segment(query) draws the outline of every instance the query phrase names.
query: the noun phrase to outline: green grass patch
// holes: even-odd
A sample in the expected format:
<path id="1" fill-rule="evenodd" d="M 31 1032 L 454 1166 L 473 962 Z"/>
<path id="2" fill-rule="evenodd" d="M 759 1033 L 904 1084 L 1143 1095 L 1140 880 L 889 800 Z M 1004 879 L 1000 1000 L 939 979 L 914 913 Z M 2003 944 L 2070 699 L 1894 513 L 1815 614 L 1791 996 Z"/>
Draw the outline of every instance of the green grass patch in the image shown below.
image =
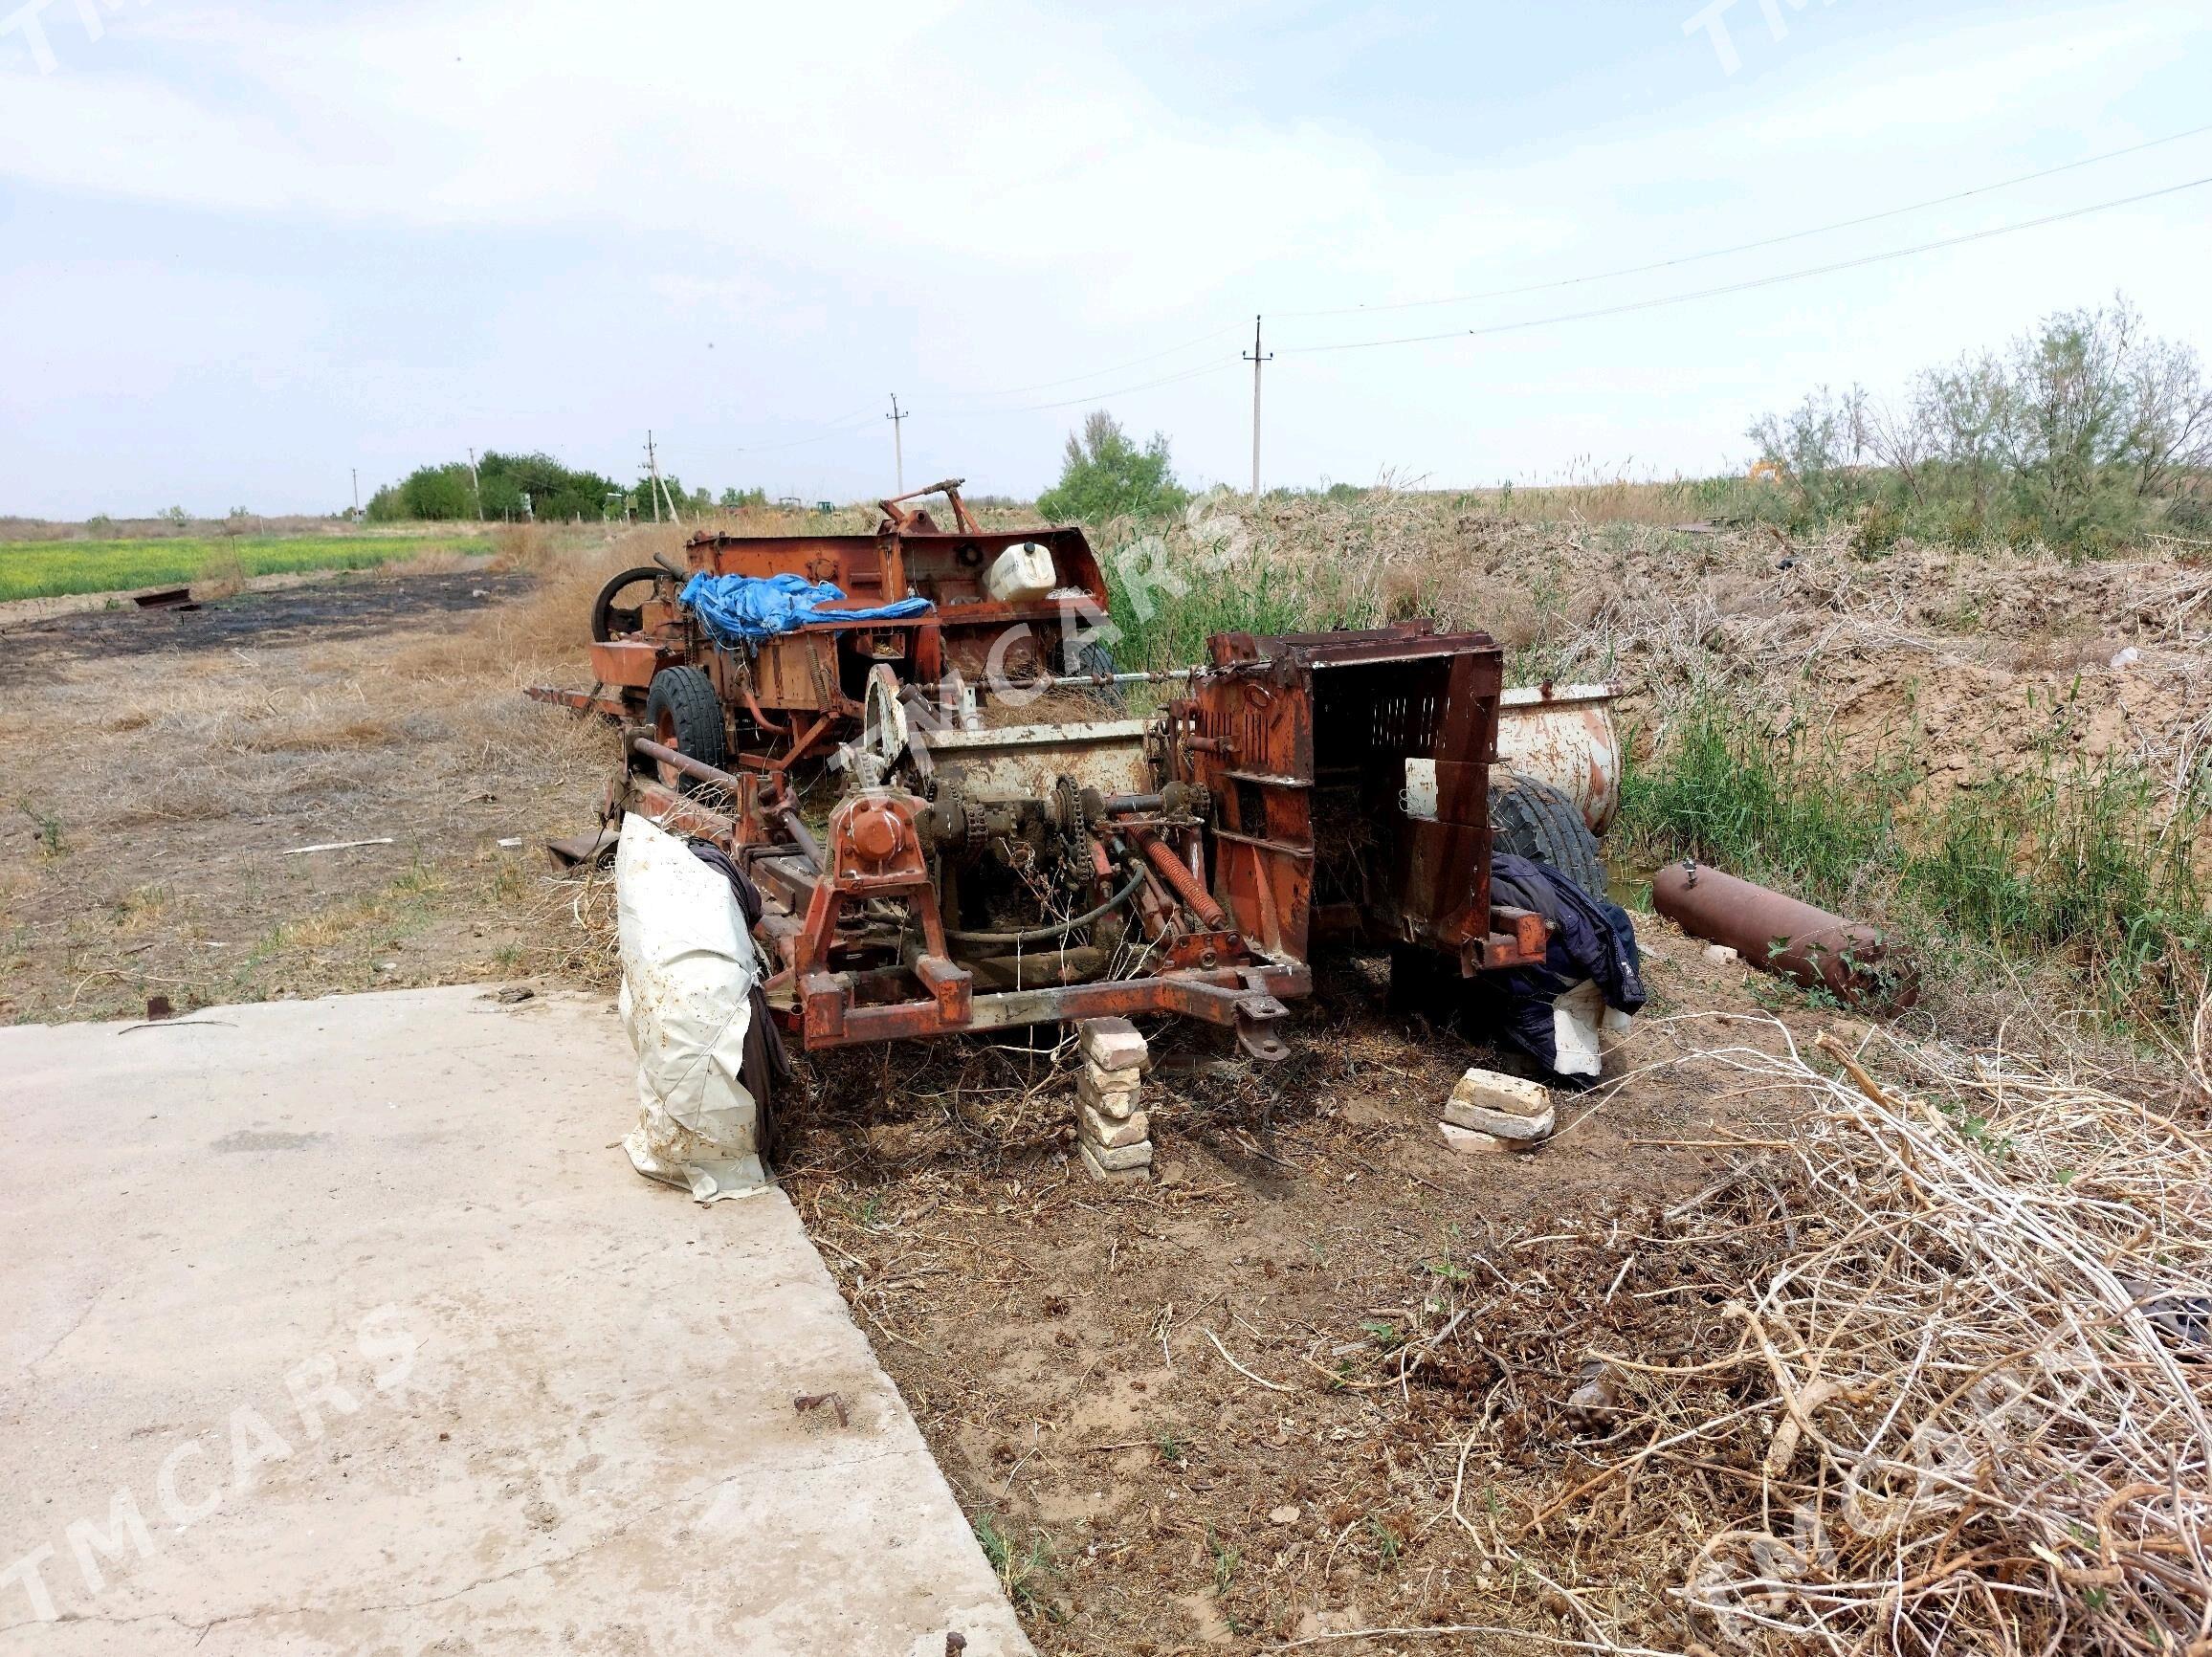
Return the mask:
<path id="1" fill-rule="evenodd" d="M 1053 1556 L 1050 1539 L 1043 1532 L 1032 1529 L 1026 1546 L 1020 1544 L 996 1516 L 987 1512 L 977 1514 L 972 1527 L 980 1546 L 1009 1600 L 1020 1609 L 1032 1611 L 1038 1608 L 1038 1594 L 1052 1571 Z"/>
<path id="2" fill-rule="evenodd" d="M 2201 872 L 2212 818 L 2212 759 L 2177 780 L 2128 761 L 2087 766 L 2046 745 L 2026 767 L 1956 789 L 1942 804 L 1914 810 L 1908 800 L 1920 776 L 1909 738 L 1872 762 L 1851 762 L 1795 720 L 1771 729 L 1722 697 L 1699 696 L 1668 731 L 1657 754 L 1625 778 L 1616 841 L 1647 864 L 1690 856 L 1851 916 L 1893 927 L 1932 954 L 1972 973 L 2060 967 L 2112 1023 L 2144 1030 L 2186 1030 L 2212 951 L 2212 894 Z"/>
<path id="3" fill-rule="evenodd" d="M 483 550 L 482 543 L 472 537 L 445 534 L 422 536 L 374 536 L 342 535 L 274 538 L 220 537 L 139 540 L 0 542 L 0 601 L 189 584 L 210 569 L 249 576 L 310 571 L 359 569 L 409 559 L 434 549 Z"/>
<path id="4" fill-rule="evenodd" d="M 1342 627 L 1374 627 L 1391 619 L 1378 594 L 1368 561 L 1281 559 L 1227 544 L 1197 544 L 1179 532 L 1170 540 L 1143 540 L 1117 547 L 1101 560 L 1110 591 L 1109 617 L 1119 634 L 1111 647 L 1118 664 L 1130 670 L 1161 670 L 1206 661 L 1208 637 L 1218 632 L 1244 631 L 1261 635 Z"/>

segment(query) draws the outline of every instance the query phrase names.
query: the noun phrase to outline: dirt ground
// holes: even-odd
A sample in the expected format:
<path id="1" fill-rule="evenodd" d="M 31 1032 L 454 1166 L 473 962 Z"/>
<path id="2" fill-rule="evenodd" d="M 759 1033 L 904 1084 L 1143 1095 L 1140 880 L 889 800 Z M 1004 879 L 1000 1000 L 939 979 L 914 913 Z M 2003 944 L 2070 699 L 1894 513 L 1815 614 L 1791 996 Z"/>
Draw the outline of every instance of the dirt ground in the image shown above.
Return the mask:
<path id="1" fill-rule="evenodd" d="M 610 766 L 605 750 L 564 715 L 522 700 L 512 634 L 536 578 L 484 567 L 442 573 L 374 573 L 279 583 L 190 611 L 85 610 L 7 625 L 0 632 L 0 684 L 20 713 L 0 734 L 0 1019 L 47 1022 L 127 1016 L 160 995 L 176 1006 L 571 970 L 582 929 L 542 919 L 568 902 L 548 876 L 541 842 L 587 825 Z M 297 848 L 373 841 L 325 852 Z"/>
<path id="2" fill-rule="evenodd" d="M 1721 1309 L 1792 1224 L 1772 1189 L 1797 1101 L 1746 1088 L 1728 1049 L 1806 1042 L 1836 1018 L 1641 916 L 1653 1003 L 1552 1143 L 1533 1157 L 1458 1158 L 1437 1133 L 1439 1105 L 1469 1063 L 1513 1065 L 1483 1042 L 1391 1013 L 1381 962 L 1330 965 L 1286 1065 L 1265 1074 L 1190 1028 L 1164 1032 L 1147 1092 L 1161 1160 L 1155 1184 L 1103 1191 L 1075 1171 L 1066 1051 L 982 1043 L 876 1049 L 820 1061 L 782 1110 L 785 1180 L 1045 1652 L 1161 1653 L 1193 1648 L 1471 1651 L 1584 1638 L 1599 1624 L 1676 1652 L 1699 1637 L 1670 1599 L 1715 1515 L 1756 1500 L 1757 1439 L 1719 1437 L 1679 1491 L 1634 1502 L 1591 1474 L 1609 1431 L 1604 1410 L 1567 1404 L 1607 1352 L 1686 1361 L 1734 1341 Z M 606 731 L 519 696 L 532 678 L 579 679 L 583 604 L 601 570 L 642 561 L 636 540 L 508 567 L 386 571 L 254 591 L 191 613 L 86 610 L 0 623 L 0 677 L 19 714 L 0 734 L 0 1018 L 40 1022 L 137 1015 L 155 995 L 177 1005 L 500 977 L 610 984 L 605 889 L 550 873 L 540 842 L 589 827 L 613 759 Z M 1646 583 L 1639 622 L 1606 600 L 1579 621 L 1586 650 L 1659 684 L 1685 651 L 1728 657 L 1807 637 L 1868 674 L 1859 700 L 1905 694 L 1871 667 L 1886 652 L 1953 672 L 2058 672 L 2047 660 L 1997 667 L 1965 608 L 1912 635 L 1837 646 L 1834 630 L 1875 628 L 1868 604 L 1830 605 L 1815 576 L 1774 569 L 1771 548 L 1694 545 L 1614 586 L 1622 606 Z M 2195 577 L 2165 567 L 2149 654 L 2161 679 L 2187 640 Z M 2068 610 L 2085 653 L 2112 645 L 2126 599 L 2105 587 L 2092 621 Z M 1795 596 L 1778 609 L 1729 597 L 1781 586 Z M 2005 652 L 2059 651 L 2024 633 Z"/>
<path id="3" fill-rule="evenodd" d="M 890 1052 L 834 1062 L 785 1143 L 786 1182 L 981 1531 L 1000 1540 L 1005 1574 L 1041 1650 L 1077 1652 L 1258 1649 L 1334 1631 L 1474 1623 L 1575 1637 L 1570 1595 L 1586 1596 L 1607 1624 L 1676 1651 L 1691 1635 L 1663 1597 L 1696 1541 L 1689 1533 L 1619 1536 L 1582 1514 L 1530 1524 L 1591 1469 L 1584 1450 L 1605 1428 L 1562 1407 L 1594 1352 L 1726 1348 L 1719 1309 L 1742 1268 L 1670 1245 L 1684 1217 L 1760 1195 L 1761 1160 L 1790 1129 L 1791 1100 L 1737 1091 L 1716 1049 L 1807 1039 L 1833 1020 L 1798 1008 L 1770 1023 L 1758 999 L 1781 1000 L 1661 920 L 1642 923 L 1653 1002 L 1596 1091 L 1565 1105 L 1559 1136 L 1536 1156 L 1462 1158 L 1444 1145 L 1439 1104 L 1469 1063 L 1516 1067 L 1493 1049 L 1388 1013 L 1381 963 L 1348 962 L 1325 977 L 1289 1063 L 1265 1075 L 1190 1030 L 1168 1032 L 1145 1097 L 1160 1156 L 1157 1186 L 1103 1192 L 1072 1168 L 1072 1092 L 1050 1053 L 1007 1049 Z M 1423 1640 L 1423 1650 L 1493 1649 L 1494 1635 Z"/>

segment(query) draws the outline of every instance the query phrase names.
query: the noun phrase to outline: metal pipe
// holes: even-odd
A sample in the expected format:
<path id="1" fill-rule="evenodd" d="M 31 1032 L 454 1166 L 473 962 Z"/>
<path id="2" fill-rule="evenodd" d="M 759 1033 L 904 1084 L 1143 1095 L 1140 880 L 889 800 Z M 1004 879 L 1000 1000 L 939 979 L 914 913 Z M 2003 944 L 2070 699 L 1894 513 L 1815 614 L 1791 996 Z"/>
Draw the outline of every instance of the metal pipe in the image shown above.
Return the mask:
<path id="1" fill-rule="evenodd" d="M 794 806 L 784 806 L 778 816 L 803 855 L 818 873 L 825 868 L 821 848 Z"/>
<path id="2" fill-rule="evenodd" d="M 637 736 L 630 739 L 630 745 L 633 750 L 696 780 L 715 784 L 734 793 L 741 786 L 739 778 L 647 737 Z"/>
<path id="3" fill-rule="evenodd" d="M 1173 850 L 1150 834 L 1140 833 L 1136 838 L 1154 867 L 1185 905 L 1195 912 L 1209 930 L 1219 931 L 1225 927 L 1227 919 L 1225 912 Z"/>
<path id="4" fill-rule="evenodd" d="M 1050 677 L 1031 682 L 1028 689 L 1097 687 L 1107 684 L 1157 683 L 1185 681 L 1198 670 L 1187 668 L 1154 672 L 1117 673 L 1112 674 L 1076 674 Z"/>
<path id="5" fill-rule="evenodd" d="M 1104 809 L 1109 816 L 1127 814 L 1156 814 L 1164 809 L 1164 799 L 1161 793 L 1130 793 L 1106 795 L 1103 802 Z"/>
<path id="6" fill-rule="evenodd" d="M 1691 934 L 1733 948 L 1747 962 L 1811 988 L 1825 988 L 1847 1005 L 1889 1010 L 1908 1008 L 1916 1003 L 1920 987 L 1918 965 L 1907 950 L 1874 927 L 1855 922 L 1722 872 L 1686 860 L 1659 869 L 1652 880 L 1653 908 Z"/>

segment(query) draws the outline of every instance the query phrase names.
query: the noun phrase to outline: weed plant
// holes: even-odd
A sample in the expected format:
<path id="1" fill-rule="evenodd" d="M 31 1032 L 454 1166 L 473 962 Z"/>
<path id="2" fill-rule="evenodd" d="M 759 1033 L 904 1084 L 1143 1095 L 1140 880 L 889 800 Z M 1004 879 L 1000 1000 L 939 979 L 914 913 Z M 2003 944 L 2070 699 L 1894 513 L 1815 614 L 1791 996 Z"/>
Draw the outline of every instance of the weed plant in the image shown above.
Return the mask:
<path id="1" fill-rule="evenodd" d="M 2201 760 L 2177 780 L 2126 761 L 2089 765 L 2046 743 L 2024 768 L 1955 790 L 1942 802 L 1915 810 L 1912 799 L 1922 775 L 1910 736 L 1870 762 L 1850 762 L 1799 720 L 1774 729 L 1716 692 L 1706 691 L 1674 721 L 1657 756 L 1628 769 L 1614 845 L 1648 864 L 1692 856 L 1850 915 L 1890 924 L 1969 973 L 2059 967 L 2108 1018 L 2148 1032 L 2180 1030 L 2195 1012 L 2204 961 L 2212 957 L 2212 919 L 2201 849 L 2212 825 L 2212 761 Z"/>

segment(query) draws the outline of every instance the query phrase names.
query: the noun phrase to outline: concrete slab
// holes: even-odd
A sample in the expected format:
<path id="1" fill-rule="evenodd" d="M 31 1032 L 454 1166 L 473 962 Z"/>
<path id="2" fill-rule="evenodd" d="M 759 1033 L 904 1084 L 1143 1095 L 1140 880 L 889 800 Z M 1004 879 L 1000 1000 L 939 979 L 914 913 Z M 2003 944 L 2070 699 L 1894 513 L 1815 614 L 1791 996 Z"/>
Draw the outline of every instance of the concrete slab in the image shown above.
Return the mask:
<path id="1" fill-rule="evenodd" d="M 168 1025 L 0 1028 L 0 1651 L 41 1653 L 656 1653 L 941 1654 L 957 1630 L 974 1657 L 1030 1650 L 922 1440 L 780 1192 L 704 1207 L 635 1175 L 614 1142 L 635 1116 L 628 1050 L 606 997 L 546 996 L 511 1007 L 465 987 L 212 1009 Z"/>

